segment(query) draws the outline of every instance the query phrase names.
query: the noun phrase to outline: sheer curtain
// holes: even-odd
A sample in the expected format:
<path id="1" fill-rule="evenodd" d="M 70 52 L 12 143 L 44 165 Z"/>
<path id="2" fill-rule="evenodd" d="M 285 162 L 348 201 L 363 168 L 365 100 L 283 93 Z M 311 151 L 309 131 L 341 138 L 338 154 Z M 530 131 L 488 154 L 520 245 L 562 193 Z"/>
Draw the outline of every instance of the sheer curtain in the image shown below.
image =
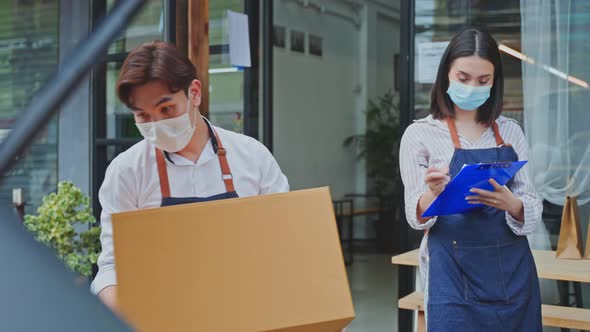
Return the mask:
<path id="1" fill-rule="evenodd" d="M 529 157 L 535 187 L 542 198 L 554 204 L 563 205 L 566 195 L 577 196 L 579 206 L 590 202 L 590 112 L 590 90 L 588 84 L 590 77 L 590 41 L 588 15 L 590 11 L 590 3 L 586 1 L 564 0 L 521 0 L 522 26 L 522 53 L 527 57 L 523 63 L 523 77 L 525 124 L 525 130 L 530 148 Z"/>

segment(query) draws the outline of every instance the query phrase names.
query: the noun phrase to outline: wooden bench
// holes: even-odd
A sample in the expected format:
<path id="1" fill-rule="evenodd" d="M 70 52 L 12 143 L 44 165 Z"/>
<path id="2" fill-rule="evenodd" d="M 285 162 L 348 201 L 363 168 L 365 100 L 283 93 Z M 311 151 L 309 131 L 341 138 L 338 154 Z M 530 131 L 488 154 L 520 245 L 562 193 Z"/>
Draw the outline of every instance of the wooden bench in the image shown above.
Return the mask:
<path id="1" fill-rule="evenodd" d="M 556 259 L 554 251 L 532 250 L 535 261 L 539 278 L 557 280 L 562 280 L 582 282 L 590 282 L 590 260 L 572 260 Z M 590 309 L 577 308 L 543 304 L 542 309 L 543 325 L 548 326 L 584 330 L 590 330 Z M 424 311 L 424 302 L 423 293 L 415 292 L 399 299 L 398 304 L 398 309 Z M 418 249 L 392 257 L 392 263 L 397 265 L 418 266 L 419 262 Z"/>
<path id="2" fill-rule="evenodd" d="M 542 307 L 543 325 L 546 326 L 584 330 L 590 330 L 590 309 L 584 309 L 543 304 Z M 422 293 L 415 292 L 405 297 L 399 299 L 398 306 L 401 309 L 424 311 L 424 298 Z"/>

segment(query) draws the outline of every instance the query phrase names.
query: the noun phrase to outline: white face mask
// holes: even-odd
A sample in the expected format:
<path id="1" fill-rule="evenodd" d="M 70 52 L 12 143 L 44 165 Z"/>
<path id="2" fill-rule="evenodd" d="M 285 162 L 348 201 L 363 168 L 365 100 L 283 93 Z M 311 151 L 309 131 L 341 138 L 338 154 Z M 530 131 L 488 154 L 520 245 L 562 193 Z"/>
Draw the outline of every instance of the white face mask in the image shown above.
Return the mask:
<path id="1" fill-rule="evenodd" d="M 161 150 L 168 152 L 178 152 L 187 146 L 193 135 L 196 129 L 196 123 L 198 114 L 194 115 L 193 123 L 191 123 L 189 114 L 191 110 L 190 96 L 187 103 L 187 112 L 179 117 L 152 122 L 144 123 L 136 123 L 137 127 L 144 138 L 152 143 Z"/>

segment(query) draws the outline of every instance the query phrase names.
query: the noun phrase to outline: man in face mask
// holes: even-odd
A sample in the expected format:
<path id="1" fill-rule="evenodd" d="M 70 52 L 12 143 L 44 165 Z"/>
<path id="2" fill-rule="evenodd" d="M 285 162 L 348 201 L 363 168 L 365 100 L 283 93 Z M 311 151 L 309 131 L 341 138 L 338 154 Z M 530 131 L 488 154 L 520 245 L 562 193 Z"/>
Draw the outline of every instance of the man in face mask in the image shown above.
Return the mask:
<path id="1" fill-rule="evenodd" d="M 109 166 L 99 193 L 99 198 L 102 208 L 101 220 L 102 230 L 101 236 L 102 250 L 98 260 L 99 271 L 90 288 L 111 308 L 117 312 L 115 266 L 113 248 L 111 214 L 133 210 L 247 196 L 251 196 L 288 191 L 290 186 L 270 152 L 258 140 L 212 126 L 207 119 L 201 117 L 198 108 L 201 102 L 201 84 L 197 77 L 194 65 L 171 44 L 163 42 L 152 42 L 141 46 L 130 53 L 123 65 L 116 85 L 118 97 L 133 113 L 138 129 L 145 139 L 116 157 Z"/>

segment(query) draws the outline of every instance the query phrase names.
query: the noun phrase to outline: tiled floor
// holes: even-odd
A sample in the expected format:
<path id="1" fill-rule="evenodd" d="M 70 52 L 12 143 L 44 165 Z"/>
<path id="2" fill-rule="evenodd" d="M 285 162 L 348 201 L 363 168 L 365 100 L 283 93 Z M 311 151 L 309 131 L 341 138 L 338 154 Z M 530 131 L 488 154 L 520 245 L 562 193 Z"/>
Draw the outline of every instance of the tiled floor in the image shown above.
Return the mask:
<path id="1" fill-rule="evenodd" d="M 383 255 L 356 255 L 354 261 L 354 263 L 347 268 L 348 272 L 356 314 L 356 318 L 348 328 L 348 332 L 388 332 L 397 331 L 397 314 L 395 304 L 397 297 L 397 268 L 391 264 L 391 256 Z"/>

